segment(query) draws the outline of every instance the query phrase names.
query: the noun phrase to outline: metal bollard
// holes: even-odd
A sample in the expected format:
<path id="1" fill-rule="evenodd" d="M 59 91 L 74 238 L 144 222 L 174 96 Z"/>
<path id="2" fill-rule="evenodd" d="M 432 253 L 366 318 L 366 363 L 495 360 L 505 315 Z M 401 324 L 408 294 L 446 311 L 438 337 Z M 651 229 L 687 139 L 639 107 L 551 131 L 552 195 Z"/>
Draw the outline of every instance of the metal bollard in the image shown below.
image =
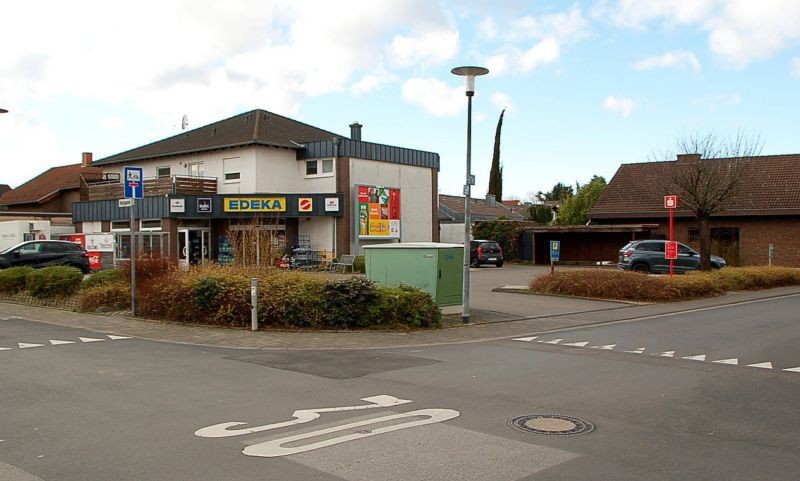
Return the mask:
<path id="1" fill-rule="evenodd" d="M 257 288 L 258 284 L 258 279 L 254 276 L 251 280 L 251 331 L 258 331 L 258 290 Z"/>

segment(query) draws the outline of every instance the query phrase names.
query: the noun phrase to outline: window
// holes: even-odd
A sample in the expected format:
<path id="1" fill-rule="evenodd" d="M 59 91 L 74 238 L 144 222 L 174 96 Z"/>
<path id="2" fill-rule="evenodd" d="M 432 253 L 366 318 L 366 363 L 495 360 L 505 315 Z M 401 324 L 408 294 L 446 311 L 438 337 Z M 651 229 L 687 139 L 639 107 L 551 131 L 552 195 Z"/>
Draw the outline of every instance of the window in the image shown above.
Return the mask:
<path id="1" fill-rule="evenodd" d="M 318 160 L 310 160 L 306 161 L 306 177 L 319 176 L 332 176 L 334 171 L 334 166 L 333 159 L 322 159 Z"/>
<path id="2" fill-rule="evenodd" d="M 130 222 L 128 221 L 112 221 L 111 224 L 111 230 L 114 231 L 130 231 Z"/>
<path id="3" fill-rule="evenodd" d="M 239 183 L 241 178 L 241 163 L 239 157 L 232 158 L 223 158 L 223 168 L 224 176 L 223 174 L 224 183 Z"/>
<path id="4" fill-rule="evenodd" d="M 144 220 L 144 219 L 140 221 L 140 230 L 145 231 L 149 231 L 160 230 L 162 229 L 161 220 L 159 219 L 154 219 Z"/>
<path id="5" fill-rule="evenodd" d="M 191 177 L 203 177 L 203 163 L 200 162 L 196 163 L 188 163 L 188 175 Z"/>
<path id="6" fill-rule="evenodd" d="M 159 178 L 171 177 L 171 170 L 170 166 L 162 166 L 160 167 L 156 167 L 156 176 Z"/>

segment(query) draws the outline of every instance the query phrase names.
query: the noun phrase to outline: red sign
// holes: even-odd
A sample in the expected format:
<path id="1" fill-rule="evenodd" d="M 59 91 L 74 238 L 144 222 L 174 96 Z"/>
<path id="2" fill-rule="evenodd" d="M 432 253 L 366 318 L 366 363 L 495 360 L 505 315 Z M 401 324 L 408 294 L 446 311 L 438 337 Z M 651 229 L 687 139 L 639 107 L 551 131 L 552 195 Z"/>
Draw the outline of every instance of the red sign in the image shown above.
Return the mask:
<path id="1" fill-rule="evenodd" d="M 678 207 L 678 196 L 676 195 L 669 195 L 664 197 L 664 208 L 669 209 L 674 209 Z"/>
<path id="2" fill-rule="evenodd" d="M 97 251 L 91 251 L 88 253 L 89 265 L 91 270 L 101 270 L 101 253 Z"/>
<path id="3" fill-rule="evenodd" d="M 678 243 L 676 242 L 670 241 L 665 243 L 665 259 L 678 259 Z"/>
<path id="4" fill-rule="evenodd" d="M 299 201 L 298 208 L 299 212 L 311 212 L 313 211 L 313 207 L 312 200 L 311 198 L 300 198 Z"/>

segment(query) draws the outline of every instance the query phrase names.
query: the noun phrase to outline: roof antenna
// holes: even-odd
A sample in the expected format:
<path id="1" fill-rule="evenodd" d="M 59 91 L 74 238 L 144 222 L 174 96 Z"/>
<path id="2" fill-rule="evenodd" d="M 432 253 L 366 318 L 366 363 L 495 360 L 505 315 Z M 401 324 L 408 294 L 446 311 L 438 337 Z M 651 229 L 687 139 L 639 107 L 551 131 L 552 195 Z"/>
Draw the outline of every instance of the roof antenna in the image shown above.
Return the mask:
<path id="1" fill-rule="evenodd" d="M 186 114 L 185 113 L 182 117 L 181 124 L 181 129 L 185 131 L 188 126 L 188 118 Z"/>

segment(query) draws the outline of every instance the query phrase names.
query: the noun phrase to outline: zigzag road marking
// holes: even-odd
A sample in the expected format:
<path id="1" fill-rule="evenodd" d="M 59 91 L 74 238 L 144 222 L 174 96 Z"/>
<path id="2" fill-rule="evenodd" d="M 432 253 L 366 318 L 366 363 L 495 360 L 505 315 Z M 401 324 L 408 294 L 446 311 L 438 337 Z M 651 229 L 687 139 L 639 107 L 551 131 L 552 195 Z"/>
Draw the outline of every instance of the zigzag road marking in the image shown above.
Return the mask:
<path id="1" fill-rule="evenodd" d="M 761 362 L 763 363 L 748 364 L 747 367 L 761 368 L 764 369 L 773 369 L 773 366 L 771 362 Z"/>
<path id="2" fill-rule="evenodd" d="M 706 355 L 704 354 L 700 354 L 702 355 L 687 356 L 680 358 L 682 359 L 698 361 L 705 361 L 706 359 Z"/>
<path id="3" fill-rule="evenodd" d="M 49 341 L 51 345 L 58 345 L 75 344 L 75 342 L 73 341 L 52 340 Z"/>
<path id="4" fill-rule="evenodd" d="M 27 349 L 47 346 L 45 344 L 18 342 L 18 349 Z M 66 345 L 71 344 L 76 344 L 78 341 L 71 341 L 54 339 L 50 339 L 49 342 L 50 346 Z M 99 338 L 79 337 L 80 343 L 89 343 L 105 341 L 105 339 Z M 106 335 L 111 340 L 122 340 L 131 339 L 133 337 L 113 335 Z M 4 347 L 0 347 L 0 351 L 9 351 L 14 350 L 14 348 Z"/>

